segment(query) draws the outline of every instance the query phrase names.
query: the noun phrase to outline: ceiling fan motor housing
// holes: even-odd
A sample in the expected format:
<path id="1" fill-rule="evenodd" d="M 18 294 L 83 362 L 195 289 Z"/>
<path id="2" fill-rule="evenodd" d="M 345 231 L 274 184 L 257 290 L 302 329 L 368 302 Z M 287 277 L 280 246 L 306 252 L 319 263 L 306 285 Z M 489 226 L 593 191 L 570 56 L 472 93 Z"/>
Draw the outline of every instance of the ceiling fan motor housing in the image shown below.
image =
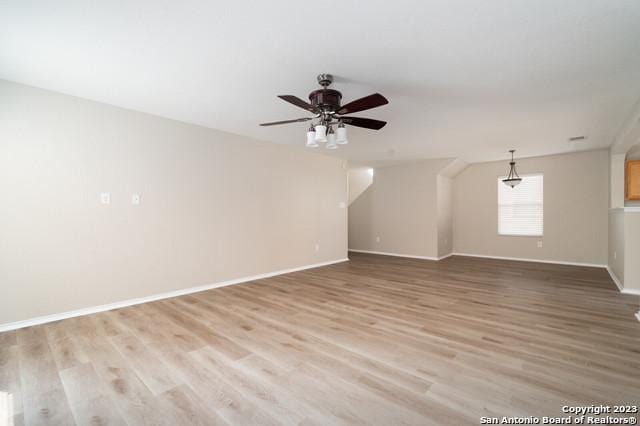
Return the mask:
<path id="1" fill-rule="evenodd" d="M 312 105 L 319 108 L 324 112 L 336 112 L 340 108 L 340 104 L 342 96 L 340 92 L 336 90 L 330 89 L 320 89 L 310 93 L 309 98 Z"/>

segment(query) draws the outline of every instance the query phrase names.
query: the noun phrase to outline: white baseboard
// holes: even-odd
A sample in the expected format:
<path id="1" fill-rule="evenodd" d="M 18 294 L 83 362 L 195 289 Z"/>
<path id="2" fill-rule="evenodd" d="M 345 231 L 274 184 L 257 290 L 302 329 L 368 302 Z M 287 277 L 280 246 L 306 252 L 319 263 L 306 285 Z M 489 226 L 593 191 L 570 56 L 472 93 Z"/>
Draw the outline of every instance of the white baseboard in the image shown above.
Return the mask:
<path id="1" fill-rule="evenodd" d="M 2 324 L 0 324 L 0 332 L 8 331 L 17 329 L 61 320 L 125 307 L 150 302 L 208 290 L 221 287 L 253 281 L 285 274 L 348 261 L 350 260 L 347 258 L 287 269 L 250 276 L 194 287 L 188 288 L 137 298 L 96 306 L 90 307 L 59 313 L 37 317 L 25 320 Z"/>
<path id="2" fill-rule="evenodd" d="M 454 253 L 451 253 L 447 254 L 443 256 L 438 257 L 437 260 L 442 260 L 446 258 L 450 257 L 454 255 Z"/>
<path id="3" fill-rule="evenodd" d="M 443 258 L 431 257 L 421 256 L 405 254 L 394 253 L 364 250 L 354 249 L 350 249 L 347 251 L 359 253 L 372 254 L 388 256 L 408 258 L 417 259 L 437 261 Z"/>
<path id="4" fill-rule="evenodd" d="M 635 314 L 635 315 L 639 322 L 640 320 L 640 311 Z"/>
<path id="5" fill-rule="evenodd" d="M 624 288 L 622 283 L 617 276 L 609 266 L 606 267 L 606 268 L 611 278 L 618 288 L 620 292 L 623 292 Z"/>
<path id="6" fill-rule="evenodd" d="M 575 266 L 593 267 L 602 268 L 606 268 L 607 266 L 603 264 L 598 264 L 579 262 L 555 261 L 554 260 L 536 259 L 528 258 L 512 257 L 494 256 L 454 252 L 453 255 L 457 256 L 461 256 L 483 258 L 503 260 L 519 261 L 528 262 L 542 263 Z"/>
<path id="7" fill-rule="evenodd" d="M 607 270 L 610 276 L 618 288 L 621 293 L 625 294 L 634 295 L 639 295 L 640 297 L 640 289 L 634 289 L 624 288 L 623 284 L 616 275 L 613 271 L 612 269 L 607 266 Z"/>

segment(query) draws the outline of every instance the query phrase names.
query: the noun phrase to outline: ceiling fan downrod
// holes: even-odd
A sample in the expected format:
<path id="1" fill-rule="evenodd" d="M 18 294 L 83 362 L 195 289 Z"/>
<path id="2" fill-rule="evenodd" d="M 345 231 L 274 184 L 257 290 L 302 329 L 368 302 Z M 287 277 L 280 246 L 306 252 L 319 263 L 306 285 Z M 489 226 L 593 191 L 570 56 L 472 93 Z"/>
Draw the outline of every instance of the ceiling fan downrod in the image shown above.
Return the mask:
<path id="1" fill-rule="evenodd" d="M 320 85 L 325 88 L 332 84 L 333 80 L 333 76 L 330 74 L 324 73 L 317 75 L 317 80 Z"/>

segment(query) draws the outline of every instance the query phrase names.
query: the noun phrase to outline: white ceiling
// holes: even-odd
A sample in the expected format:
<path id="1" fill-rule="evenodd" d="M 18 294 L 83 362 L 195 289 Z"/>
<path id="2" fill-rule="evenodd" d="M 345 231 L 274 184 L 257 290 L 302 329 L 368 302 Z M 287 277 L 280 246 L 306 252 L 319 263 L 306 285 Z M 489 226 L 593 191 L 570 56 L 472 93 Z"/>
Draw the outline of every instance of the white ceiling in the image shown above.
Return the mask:
<path id="1" fill-rule="evenodd" d="M 362 1 L 350 0 L 313 2 L 297 0 L 247 1 L 146 1 L 39 1 L 19 0 L 0 2 L 0 78 L 10 80 L 261 139 L 303 147 L 306 122 L 271 128 L 258 127 L 259 122 L 304 117 L 306 112 L 275 98 L 279 94 L 294 94 L 304 99 L 317 85 L 314 77 L 321 72 L 333 73 L 345 102 L 378 91 L 391 100 L 389 105 L 355 115 L 386 120 L 390 123 L 379 132 L 350 127 L 350 145 L 333 152 L 323 152 L 366 164 L 422 158 L 457 157 L 470 162 L 507 158 L 507 149 L 516 148 L 519 156 L 543 155 L 608 146 L 640 95 L 640 0 L 522 0 Z M 569 143 L 568 136 L 588 135 L 586 142 Z"/>

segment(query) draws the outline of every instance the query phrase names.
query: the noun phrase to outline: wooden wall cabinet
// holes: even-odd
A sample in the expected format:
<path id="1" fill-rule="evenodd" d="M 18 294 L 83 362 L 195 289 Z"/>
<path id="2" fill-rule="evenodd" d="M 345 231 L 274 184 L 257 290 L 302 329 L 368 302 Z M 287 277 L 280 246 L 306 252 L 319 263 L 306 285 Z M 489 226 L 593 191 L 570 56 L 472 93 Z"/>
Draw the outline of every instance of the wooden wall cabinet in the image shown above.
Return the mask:
<path id="1" fill-rule="evenodd" d="M 625 200 L 640 200 L 640 160 L 630 160 L 625 162 Z"/>

